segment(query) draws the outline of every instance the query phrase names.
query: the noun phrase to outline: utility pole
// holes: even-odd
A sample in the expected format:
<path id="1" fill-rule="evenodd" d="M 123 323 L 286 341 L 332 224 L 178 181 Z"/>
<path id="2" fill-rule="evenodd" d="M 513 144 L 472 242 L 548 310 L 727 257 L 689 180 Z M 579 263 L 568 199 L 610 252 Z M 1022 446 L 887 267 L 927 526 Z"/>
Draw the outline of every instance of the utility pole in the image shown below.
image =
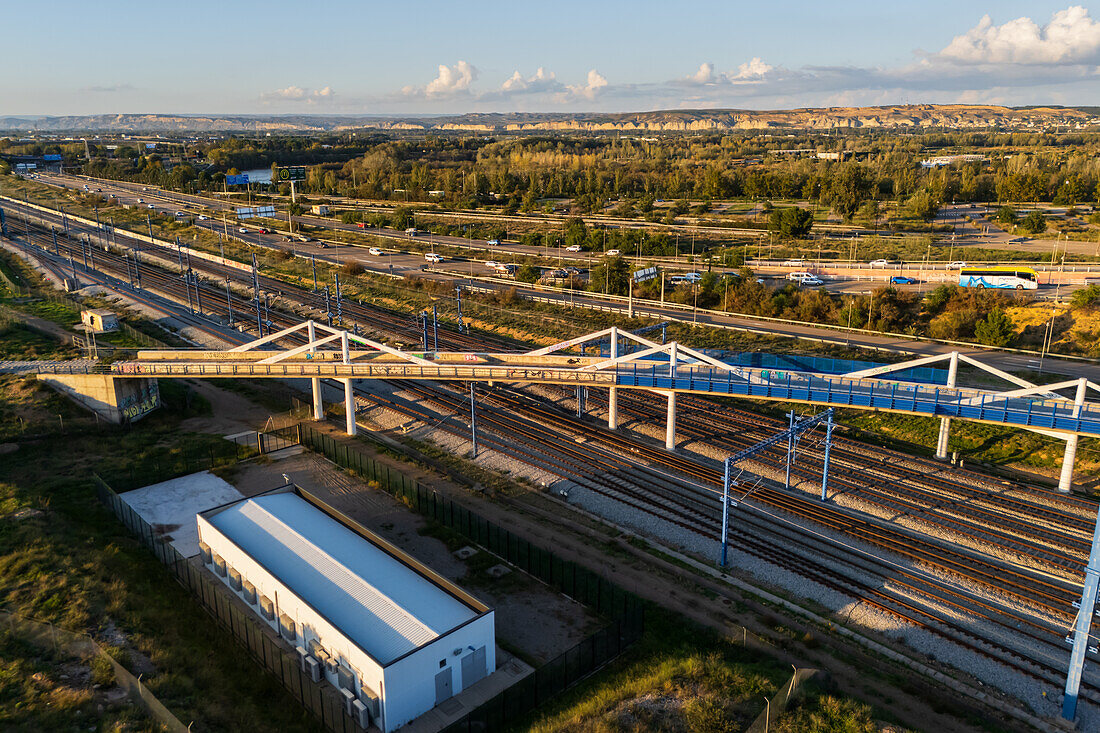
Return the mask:
<path id="1" fill-rule="evenodd" d="M 432 311 L 433 313 L 433 337 L 434 351 L 438 352 L 439 348 L 438 331 L 438 319 L 437 304 L 433 303 Z"/>
<path id="2" fill-rule="evenodd" d="M 316 263 L 315 254 L 312 254 L 311 257 L 312 266 L 313 282 L 313 290 L 315 293 L 318 289 Z"/>
<path id="3" fill-rule="evenodd" d="M 460 285 L 456 285 L 455 289 L 457 298 L 458 321 L 459 331 L 462 332 L 464 327 L 462 308 L 462 291 Z M 466 330 L 468 334 L 468 327 Z"/>
<path id="4" fill-rule="evenodd" d="M 230 278 L 227 276 L 225 280 L 228 314 L 228 326 L 231 327 L 234 325 L 232 308 L 230 284 Z"/>
<path id="5" fill-rule="evenodd" d="M 471 437 L 472 449 L 472 458 L 477 458 L 478 452 L 476 418 L 476 388 L 474 382 L 470 382 Z"/>
<path id="6" fill-rule="evenodd" d="M 256 310 L 257 322 L 260 337 L 263 337 L 263 323 L 261 313 L 260 295 L 258 273 L 258 268 L 256 254 L 252 252 L 252 272 L 254 291 L 254 298 Z"/>

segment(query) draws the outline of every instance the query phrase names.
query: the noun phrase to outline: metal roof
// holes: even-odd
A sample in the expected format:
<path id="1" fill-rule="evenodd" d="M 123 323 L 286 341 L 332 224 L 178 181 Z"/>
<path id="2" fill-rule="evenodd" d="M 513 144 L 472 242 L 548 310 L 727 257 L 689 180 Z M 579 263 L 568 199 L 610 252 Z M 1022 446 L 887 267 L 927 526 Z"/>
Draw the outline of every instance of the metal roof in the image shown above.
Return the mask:
<path id="1" fill-rule="evenodd" d="M 361 649 L 384 665 L 479 615 L 473 609 L 390 554 L 293 493 L 277 493 L 246 500 L 205 517 L 209 522 L 240 548 L 269 571 L 290 590 L 328 620 Z"/>

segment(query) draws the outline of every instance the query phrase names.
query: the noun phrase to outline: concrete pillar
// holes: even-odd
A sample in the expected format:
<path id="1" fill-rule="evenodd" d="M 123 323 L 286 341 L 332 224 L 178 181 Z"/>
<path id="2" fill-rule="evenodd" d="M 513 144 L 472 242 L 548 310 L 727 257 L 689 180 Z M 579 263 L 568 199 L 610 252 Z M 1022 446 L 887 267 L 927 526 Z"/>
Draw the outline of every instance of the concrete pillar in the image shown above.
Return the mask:
<path id="1" fill-rule="evenodd" d="M 323 403 L 320 378 L 315 377 L 311 379 L 313 406 L 313 419 L 321 422 L 324 418 Z M 316 341 L 315 323 L 311 320 L 307 322 L 307 336 L 310 343 Z M 316 353 L 316 348 L 311 346 L 310 353 Z"/>
<path id="2" fill-rule="evenodd" d="M 949 439 L 951 418 L 941 418 L 935 458 L 945 462 L 948 458 Z M 954 351 L 951 356 L 946 386 L 955 388 L 957 379 L 958 359 L 958 352 Z"/>
<path id="3" fill-rule="evenodd" d="M 343 380 L 345 388 L 346 431 L 349 436 L 355 436 L 357 432 L 357 428 L 355 416 L 355 405 L 353 385 L 353 379 L 347 378 Z M 342 335 L 341 341 L 343 362 L 345 364 L 350 364 L 350 358 L 349 339 L 346 330 Z"/>
<path id="4" fill-rule="evenodd" d="M 609 388 L 608 416 L 608 428 L 613 430 L 617 428 L 618 420 L 617 397 L 617 387 L 613 386 Z M 617 327 L 612 326 L 610 336 L 610 357 L 613 359 L 618 357 L 618 332 Z"/>
<path id="5" fill-rule="evenodd" d="M 1059 479 L 1058 490 L 1062 492 L 1068 493 L 1072 490 L 1074 467 L 1079 440 L 1079 435 L 1070 435 L 1067 440 Z M 1087 389 L 1087 378 L 1079 378 L 1074 405 L 1074 416 L 1078 416 L 1084 402 Z"/>
<path id="6" fill-rule="evenodd" d="M 343 380 L 345 387 L 346 432 L 350 436 L 355 436 L 357 433 L 357 428 L 355 414 L 355 405 L 353 385 L 353 380 L 349 378 Z"/>
<path id="7" fill-rule="evenodd" d="M 668 391 L 668 403 L 666 423 L 666 449 L 674 452 L 676 444 L 676 391 Z"/>

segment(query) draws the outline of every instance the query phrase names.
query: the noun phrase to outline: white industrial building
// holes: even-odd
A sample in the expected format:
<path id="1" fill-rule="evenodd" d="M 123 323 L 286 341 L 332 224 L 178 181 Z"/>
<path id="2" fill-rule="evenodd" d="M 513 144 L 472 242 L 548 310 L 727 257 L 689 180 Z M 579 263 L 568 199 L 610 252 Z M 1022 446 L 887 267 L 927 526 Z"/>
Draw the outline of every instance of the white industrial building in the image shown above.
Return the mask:
<path id="1" fill-rule="evenodd" d="M 344 695 L 347 710 L 365 728 L 369 722 L 385 733 L 393 731 L 491 673 L 495 668 L 494 613 L 490 608 L 389 543 L 301 489 L 289 486 L 199 513 L 197 520 L 203 562 L 250 606 L 298 652 L 304 670 L 317 680 L 323 677 Z"/>

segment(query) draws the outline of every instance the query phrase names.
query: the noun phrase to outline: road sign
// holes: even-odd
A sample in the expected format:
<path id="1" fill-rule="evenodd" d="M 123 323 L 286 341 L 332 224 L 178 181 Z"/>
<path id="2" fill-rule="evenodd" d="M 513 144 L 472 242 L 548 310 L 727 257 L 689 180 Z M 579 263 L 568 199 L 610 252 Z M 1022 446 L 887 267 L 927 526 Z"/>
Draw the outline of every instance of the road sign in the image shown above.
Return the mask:
<path id="1" fill-rule="evenodd" d="M 306 168 L 302 166 L 277 167 L 275 177 L 277 181 L 281 182 L 302 181 L 306 180 Z"/>
<path id="2" fill-rule="evenodd" d="M 238 219 L 248 219 L 258 217 L 267 217 L 272 218 L 276 216 L 274 206 L 266 206 L 264 207 L 245 207 L 236 209 L 236 214 Z"/>
<path id="3" fill-rule="evenodd" d="M 226 175 L 226 185 L 244 185 L 249 183 L 249 178 L 248 174 L 242 174 L 238 175 Z"/>
<path id="4" fill-rule="evenodd" d="M 42 156 L 44 161 L 49 162 L 58 162 L 62 161 L 62 154 L 45 154 Z"/>
<path id="5" fill-rule="evenodd" d="M 658 274 L 658 268 L 654 266 L 633 272 L 633 278 L 634 282 L 639 283 L 656 278 Z"/>

